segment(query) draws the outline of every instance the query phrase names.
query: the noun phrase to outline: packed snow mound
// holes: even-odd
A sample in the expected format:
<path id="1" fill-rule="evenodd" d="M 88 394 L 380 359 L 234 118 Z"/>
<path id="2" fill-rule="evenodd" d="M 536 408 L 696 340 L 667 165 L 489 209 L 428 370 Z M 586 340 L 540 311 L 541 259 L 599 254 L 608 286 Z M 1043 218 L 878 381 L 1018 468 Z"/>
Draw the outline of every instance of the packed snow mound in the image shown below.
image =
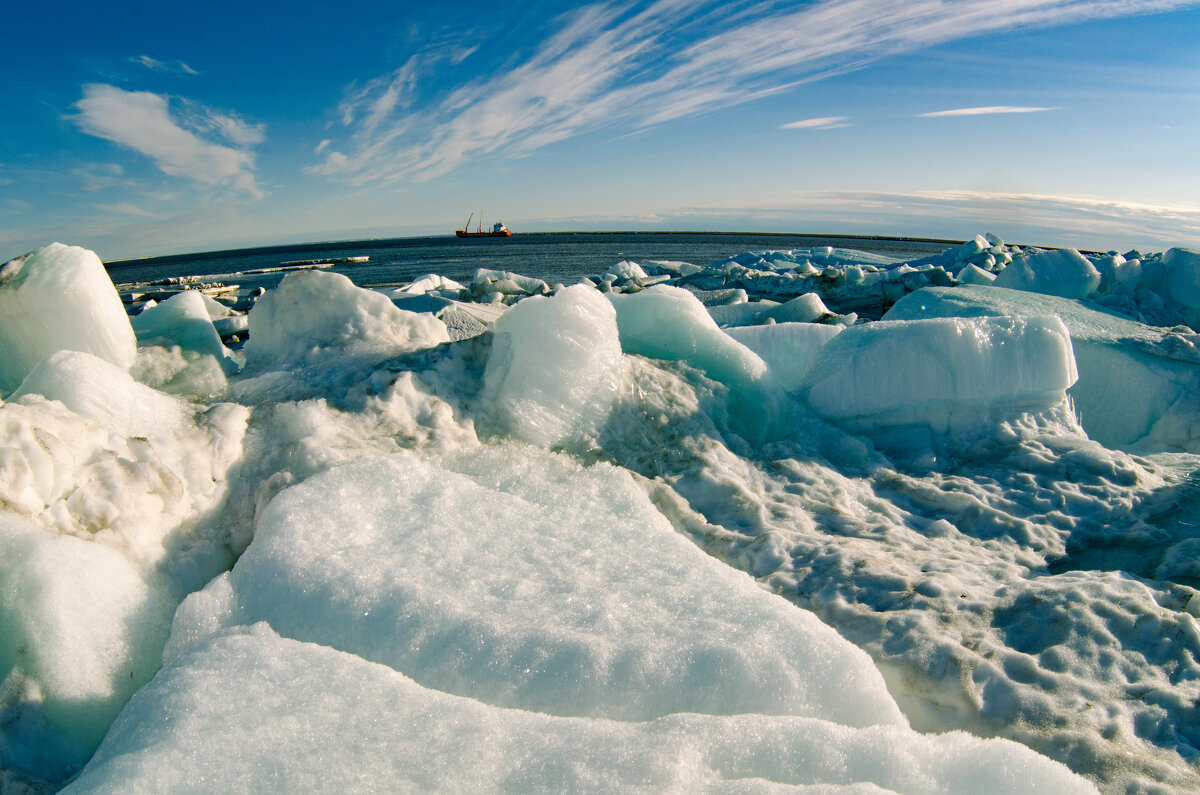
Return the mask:
<path id="1" fill-rule="evenodd" d="M 966 286 L 952 289 L 926 288 L 902 299 L 885 316 L 885 320 L 948 317 L 1012 316 L 1028 317 L 1052 314 L 1061 319 L 1069 331 L 1080 378 L 1069 390 L 1081 423 L 1090 437 L 1106 445 L 1120 449 L 1200 451 L 1200 337 L 1186 329 L 1167 329 L 1153 327 L 1063 298 L 995 288 Z"/>
<path id="2" fill-rule="evenodd" d="M 762 358 L 767 365 L 772 379 L 781 388 L 791 392 L 799 387 L 821 348 L 844 329 L 839 325 L 824 325 L 801 322 L 788 322 L 757 326 L 736 327 L 725 329 L 727 334 Z"/>
<path id="3" fill-rule="evenodd" d="M 1059 318 L 1050 316 L 1026 318 L 1008 317 L 958 318 L 881 322 L 848 328 L 824 346 L 802 384 L 808 404 L 822 417 L 864 433 L 880 426 L 927 424 L 935 434 L 966 428 L 1011 414 L 1013 410 L 1049 408 L 1063 402 L 1066 389 L 1076 381 L 1077 375 L 1069 334 Z"/>
<path id="4" fill-rule="evenodd" d="M 163 566 L 170 546 L 180 553 L 194 534 L 219 531 L 197 529 L 195 517 L 218 507 L 227 493 L 231 468 L 242 456 L 249 411 L 240 405 L 217 404 L 198 412 L 182 400 L 134 382 L 122 369 L 89 354 L 64 350 L 49 357 L 30 373 L 12 399 L 0 405 L 0 428 L 5 444 L 0 450 L 0 504 L 40 524 L 48 530 L 96 540 L 126 550 L 132 558 Z M 186 582 L 213 577 L 210 563 L 199 562 L 195 573 L 175 572 Z"/>
<path id="5" fill-rule="evenodd" d="M 0 265 L 0 379 L 0 395 L 12 391 L 41 359 L 59 350 L 87 351 L 124 369 L 131 367 L 136 354 L 136 340 L 120 298 L 98 257 L 91 251 L 55 243 Z"/>
<path id="6" fill-rule="evenodd" d="M 387 356 L 410 350 L 430 347 L 449 341 L 445 325 L 434 317 L 400 310 L 382 293 L 357 287 L 346 277 L 340 274 L 314 270 L 289 273 L 276 288 L 262 296 L 249 313 L 249 339 L 245 347 L 247 367 L 255 370 L 278 369 L 315 362 L 333 356 Z"/>
<path id="7" fill-rule="evenodd" d="M 17 391 L 9 397 L 12 402 L 25 395 L 36 394 L 62 403 L 78 414 L 95 420 L 114 433 L 128 437 L 143 437 L 157 441 L 174 436 L 190 419 L 192 411 L 185 401 L 135 382 L 127 372 L 93 355 L 64 349 L 49 356 L 30 372 Z"/>
<path id="8" fill-rule="evenodd" d="M 171 645 L 172 656 L 215 625 L 266 622 L 285 637 L 327 645 L 392 667 L 428 687 L 498 705 L 560 715 L 642 720 L 677 712 L 790 714 L 817 717 L 848 725 L 906 724 L 869 658 L 812 616 L 761 589 L 752 579 L 721 564 L 676 533 L 627 473 L 602 463 L 586 469 L 564 457 L 513 445 L 469 451 L 439 464 L 406 454 L 348 463 L 280 493 L 260 516 L 254 540 L 228 576 L 230 581 L 184 603 Z"/>
<path id="9" fill-rule="evenodd" d="M 587 287 L 578 285 L 563 289 L 550 298 L 535 297 L 524 300 L 496 320 L 492 346 L 484 377 L 484 399 L 497 426 L 515 437 L 544 447 L 593 432 L 606 418 L 618 388 L 621 371 L 621 352 L 614 310 L 601 294 Z"/>
<path id="10" fill-rule="evenodd" d="M 493 706 L 431 690 L 390 669 L 332 649 L 281 638 L 262 625 L 216 637 L 175 662 L 130 702 L 87 769 L 65 792 L 72 794 L 124 790 L 167 792 L 196 790 L 237 791 L 737 792 L 776 791 L 947 793 L 1072 795 L 1096 790 L 1064 767 L 1009 741 L 979 739 L 960 732 L 927 737 L 893 725 L 854 729 L 811 718 L 753 715 L 719 716 L 684 714 L 637 722 L 557 716 Z"/>
<path id="11" fill-rule="evenodd" d="M 683 361 L 729 388 L 729 408 L 741 430 L 757 441 L 770 436 L 778 423 L 783 398 L 777 386 L 769 380 L 767 364 L 758 355 L 723 332 L 694 295 L 680 288 L 659 285 L 631 295 L 611 295 L 610 299 L 616 308 L 621 347 L 625 352 L 668 361 Z"/>
<path id="12" fill-rule="evenodd" d="M 1035 251 L 1015 259 L 998 274 L 994 282 L 994 286 L 1077 299 L 1085 298 L 1100 286 L 1101 274 L 1089 260 L 1073 248 L 1050 251 Z"/>
<path id="13" fill-rule="evenodd" d="M 223 344 L 211 318 L 211 312 L 204 295 L 195 290 L 186 290 L 173 296 L 161 303 L 145 309 L 130 321 L 140 343 L 163 340 L 184 350 L 212 356 L 222 363 L 231 359 L 231 353 Z"/>
<path id="14" fill-rule="evenodd" d="M 128 698 L 157 671 L 176 601 L 162 581 L 109 546 L 49 532 L 11 513 L 0 511 L 0 700 L 5 730 L 0 737 L 0 764 L 44 778 L 61 779 L 83 766 Z"/>

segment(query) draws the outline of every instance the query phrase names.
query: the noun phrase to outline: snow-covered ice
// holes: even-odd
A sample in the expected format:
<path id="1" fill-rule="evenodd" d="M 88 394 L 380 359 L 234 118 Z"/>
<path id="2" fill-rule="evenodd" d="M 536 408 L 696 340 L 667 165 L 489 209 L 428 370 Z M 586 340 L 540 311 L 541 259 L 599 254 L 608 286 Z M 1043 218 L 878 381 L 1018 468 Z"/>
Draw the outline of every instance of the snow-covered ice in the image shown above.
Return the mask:
<path id="1" fill-rule="evenodd" d="M 149 791 L 353 791 L 658 792 L 666 791 L 761 792 L 775 791 L 949 793 L 1083 793 L 1095 790 L 1062 767 L 1014 743 L 976 738 L 961 732 L 939 736 L 919 735 L 894 724 L 855 729 L 819 719 L 788 716 L 677 713 L 644 722 L 561 716 L 495 706 L 424 687 L 392 669 L 328 647 L 279 637 L 264 623 L 214 635 L 170 665 L 132 700 L 81 778 L 65 791 L 73 793 L 122 791 L 132 784 Z"/>
<path id="2" fill-rule="evenodd" d="M 126 369 L 132 364 L 136 351 L 136 341 L 119 296 L 98 257 L 92 252 L 76 247 L 53 244 L 0 266 L 0 382 L 0 393 L 11 392 L 42 358 L 59 350 L 87 351 Z"/>
<path id="3" fill-rule="evenodd" d="M 468 286 L 433 274 L 385 294 L 321 270 L 295 271 L 243 313 L 189 291 L 127 318 L 91 252 L 54 245 L 4 266 L 0 297 L 29 311 L 0 317 L 7 362 L 0 409 L 0 787 L 83 792 L 288 789 L 957 792 L 1188 792 L 1200 789 L 1200 529 L 1200 404 L 1195 252 L 1089 254 L 1017 248 L 990 234 L 908 263 L 838 248 L 745 253 L 711 265 L 619 262 L 587 282 L 566 288 L 516 273 L 480 270 Z M 226 347 L 213 320 L 250 333 L 244 348 Z M 125 340 L 99 350 L 79 340 Z"/>
<path id="4" fill-rule="evenodd" d="M 1007 316 L 1002 317 L 889 320 L 848 328 L 822 348 L 800 386 L 805 400 L 819 416 L 871 437 L 877 430 L 916 425 L 934 435 L 973 433 L 981 426 L 1009 419 L 1015 412 L 1050 408 L 1066 400 L 1066 389 L 1076 382 L 1077 375 L 1069 334 L 1061 320 L 1053 316 L 1024 318 Z M 913 446 L 913 438 L 905 436 L 905 446 Z"/>
<path id="5" fill-rule="evenodd" d="M 1200 338 L 1189 328 L 1158 328 L 1139 323 L 1106 310 L 1057 297 L 1003 289 L 971 287 L 927 288 L 905 297 L 886 314 L 887 319 L 998 317 L 1054 316 L 1060 319 L 1069 331 L 1079 378 L 1068 390 L 1080 419 L 1089 436 L 1107 445 L 1127 449 L 1200 452 L 1200 439 L 1194 437 L 1200 426 Z"/>
<path id="6" fill-rule="evenodd" d="M 536 297 L 522 302 L 495 321 L 493 346 L 487 362 L 483 400 L 491 409 L 496 423 L 513 436 L 534 444 L 549 445 L 596 428 L 605 418 L 618 386 L 621 350 L 615 314 L 610 304 L 597 292 L 577 284 L 550 298 Z"/>

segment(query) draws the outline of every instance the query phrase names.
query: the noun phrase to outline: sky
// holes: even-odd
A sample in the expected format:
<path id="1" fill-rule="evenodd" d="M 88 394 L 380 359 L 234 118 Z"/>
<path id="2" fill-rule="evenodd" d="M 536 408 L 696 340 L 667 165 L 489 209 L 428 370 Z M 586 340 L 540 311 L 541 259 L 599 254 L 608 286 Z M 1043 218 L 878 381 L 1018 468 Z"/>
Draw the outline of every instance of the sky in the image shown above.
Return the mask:
<path id="1" fill-rule="evenodd" d="M 0 75 L 0 262 L 53 241 L 90 247 L 106 260 L 282 243 L 450 234 L 473 213 L 521 232 L 620 230 L 688 230 L 888 235 L 964 239 L 989 231 L 1013 242 L 1107 250 L 1200 248 L 1200 0 L 753 0 L 617 2 L 429 3 L 294 0 L 286 5 L 217 1 L 192 3 L 41 0 L 0 4 L 0 30 L 6 31 Z"/>

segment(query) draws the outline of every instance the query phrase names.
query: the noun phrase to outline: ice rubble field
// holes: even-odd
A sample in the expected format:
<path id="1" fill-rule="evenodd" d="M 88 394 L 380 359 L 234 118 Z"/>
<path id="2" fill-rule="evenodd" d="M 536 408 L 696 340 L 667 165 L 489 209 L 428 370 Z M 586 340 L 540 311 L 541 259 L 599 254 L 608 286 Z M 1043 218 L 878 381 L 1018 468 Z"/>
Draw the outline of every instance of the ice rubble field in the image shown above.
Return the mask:
<path id="1" fill-rule="evenodd" d="M 1195 518 L 1200 499 L 1200 254 L 1178 248 L 1153 256 L 1023 250 L 983 236 L 923 262 L 898 263 L 862 252 L 827 249 L 747 253 L 713 265 L 625 262 L 577 286 L 552 285 L 517 274 L 480 271 L 468 286 L 432 274 L 399 290 L 364 290 L 331 272 L 294 272 L 244 313 L 193 290 L 127 310 L 94 253 L 55 244 L 0 267 L 0 790 L 90 792 L 393 790 L 853 792 L 1185 792 L 1200 789 L 1200 529 Z"/>

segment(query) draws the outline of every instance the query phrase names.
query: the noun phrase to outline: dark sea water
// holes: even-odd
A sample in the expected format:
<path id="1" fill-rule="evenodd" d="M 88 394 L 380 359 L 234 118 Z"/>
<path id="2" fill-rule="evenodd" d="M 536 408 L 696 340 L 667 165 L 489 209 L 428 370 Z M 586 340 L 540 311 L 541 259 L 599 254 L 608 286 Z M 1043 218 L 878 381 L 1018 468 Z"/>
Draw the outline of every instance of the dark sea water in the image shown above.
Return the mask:
<path id="1" fill-rule="evenodd" d="M 603 272 L 623 259 L 643 263 L 653 260 L 674 260 L 705 266 L 741 252 L 826 246 L 864 250 L 902 260 L 937 254 L 951 243 L 930 240 L 715 233 L 571 233 L 517 234 L 510 238 L 460 239 L 450 236 L 313 243 L 182 255 L 106 263 L 112 280 L 119 285 L 147 284 L 173 277 L 201 277 L 216 282 L 272 288 L 286 273 L 278 268 L 297 261 L 370 257 L 368 262 L 335 264 L 331 270 L 345 274 L 360 286 L 371 287 L 402 284 L 432 272 L 457 280 L 469 280 L 478 268 L 508 271 L 563 283 Z"/>

